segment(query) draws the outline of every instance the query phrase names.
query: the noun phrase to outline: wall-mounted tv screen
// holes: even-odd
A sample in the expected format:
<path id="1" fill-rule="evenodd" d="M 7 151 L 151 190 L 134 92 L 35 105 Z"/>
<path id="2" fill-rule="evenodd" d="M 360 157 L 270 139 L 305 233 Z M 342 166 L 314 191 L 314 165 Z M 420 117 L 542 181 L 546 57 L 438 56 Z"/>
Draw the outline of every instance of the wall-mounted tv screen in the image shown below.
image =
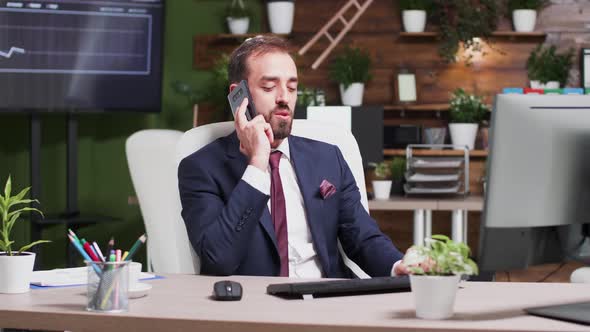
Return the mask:
<path id="1" fill-rule="evenodd" d="M 64 0 L 8 1 L 0 0 L 0 111 L 79 111 L 88 110 L 159 111 L 161 106 L 162 53 L 163 17 L 164 7 L 163 0 L 112 0 L 104 1 L 82 0 Z"/>

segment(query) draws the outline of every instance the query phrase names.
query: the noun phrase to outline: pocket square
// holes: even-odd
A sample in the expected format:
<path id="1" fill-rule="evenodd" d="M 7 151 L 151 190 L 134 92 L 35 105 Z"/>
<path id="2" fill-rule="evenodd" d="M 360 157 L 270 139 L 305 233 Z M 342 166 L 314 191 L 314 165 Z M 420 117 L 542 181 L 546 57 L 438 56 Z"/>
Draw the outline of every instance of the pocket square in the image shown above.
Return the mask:
<path id="1" fill-rule="evenodd" d="M 336 191 L 336 189 L 333 184 L 332 184 L 328 181 L 324 179 L 320 185 L 320 193 L 323 199 L 325 200 L 332 196 Z"/>

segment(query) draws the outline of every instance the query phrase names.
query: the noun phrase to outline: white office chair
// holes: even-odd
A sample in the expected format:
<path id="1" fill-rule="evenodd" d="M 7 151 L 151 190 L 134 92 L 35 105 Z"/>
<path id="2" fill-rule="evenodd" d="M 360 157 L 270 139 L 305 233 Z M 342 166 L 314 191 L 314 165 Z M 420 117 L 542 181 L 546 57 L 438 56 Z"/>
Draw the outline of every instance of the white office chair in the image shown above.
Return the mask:
<path id="1" fill-rule="evenodd" d="M 178 189 L 176 153 L 176 146 L 184 132 L 179 131 L 150 129 L 140 131 L 130 136 L 126 142 L 126 154 L 132 181 L 139 203 L 147 235 L 148 271 L 159 273 L 197 273 L 199 268 L 197 258 L 189 242 L 185 225 L 181 215 L 181 206 Z"/>
<path id="2" fill-rule="evenodd" d="M 361 155 L 356 140 L 350 131 L 324 124 L 305 120 L 294 120 L 292 134 L 325 142 L 336 145 L 339 147 L 353 174 L 357 184 L 360 189 L 361 199 L 361 203 L 368 212 L 368 202 L 365 187 L 365 181 Z M 229 122 L 215 123 L 194 128 L 186 132 L 181 138 L 177 147 L 177 163 L 179 164 L 181 160 L 216 139 L 230 134 L 234 129 L 234 122 Z M 339 248 L 346 265 L 360 278 L 368 278 L 370 277 L 345 255 L 339 242 Z"/>

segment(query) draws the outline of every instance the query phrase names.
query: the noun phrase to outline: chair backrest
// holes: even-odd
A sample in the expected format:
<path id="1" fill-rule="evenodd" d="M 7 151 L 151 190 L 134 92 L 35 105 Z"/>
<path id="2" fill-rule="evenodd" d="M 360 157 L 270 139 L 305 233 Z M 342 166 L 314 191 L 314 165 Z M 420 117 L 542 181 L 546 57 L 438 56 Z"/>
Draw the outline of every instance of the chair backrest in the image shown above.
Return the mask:
<path id="1" fill-rule="evenodd" d="M 350 131 L 320 123 L 304 120 L 294 120 L 292 131 L 293 135 L 300 136 L 337 145 L 341 151 L 353 174 L 361 194 L 361 203 L 368 212 L 368 204 L 367 195 L 365 189 L 365 183 L 364 172 L 361 155 L 356 140 Z M 182 159 L 218 138 L 228 135 L 234 130 L 234 122 L 230 122 L 215 123 L 194 128 L 186 132 L 181 138 L 177 146 L 177 165 Z M 344 253 L 339 243 L 340 250 L 346 264 L 359 278 L 368 278 L 369 276 L 344 254 Z"/>
<path id="2" fill-rule="evenodd" d="M 178 189 L 176 151 L 177 144 L 183 134 L 182 131 L 149 129 L 136 132 L 126 140 L 126 154 L 132 181 L 140 206 L 140 210 L 143 218 L 147 236 L 148 270 L 160 273 L 194 273 L 198 271 L 197 256 L 190 245 L 185 225 L 181 216 L 181 206 Z"/>

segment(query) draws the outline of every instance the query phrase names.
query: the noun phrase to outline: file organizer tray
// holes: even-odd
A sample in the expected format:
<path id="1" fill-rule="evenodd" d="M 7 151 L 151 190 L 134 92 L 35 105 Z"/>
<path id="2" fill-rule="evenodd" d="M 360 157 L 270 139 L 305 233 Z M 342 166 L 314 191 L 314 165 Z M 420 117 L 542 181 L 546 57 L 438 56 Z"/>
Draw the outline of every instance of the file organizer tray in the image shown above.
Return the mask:
<path id="1" fill-rule="evenodd" d="M 406 149 L 406 160 L 407 158 L 404 189 L 407 195 L 465 195 L 469 193 L 469 149 L 465 146 L 441 144 L 409 144 Z M 451 150 L 457 151 L 457 156 L 450 156 L 444 152 Z M 423 151 L 425 150 L 432 151 L 432 156 L 430 153 L 417 155 L 416 151 Z"/>

